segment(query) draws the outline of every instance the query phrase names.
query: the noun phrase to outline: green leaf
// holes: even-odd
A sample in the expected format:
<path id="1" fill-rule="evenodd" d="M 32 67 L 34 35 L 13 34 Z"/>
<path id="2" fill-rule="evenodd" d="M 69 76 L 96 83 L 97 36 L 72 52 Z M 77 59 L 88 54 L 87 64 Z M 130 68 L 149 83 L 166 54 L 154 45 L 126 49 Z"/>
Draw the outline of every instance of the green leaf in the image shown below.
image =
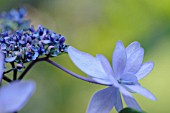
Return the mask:
<path id="1" fill-rule="evenodd" d="M 126 108 L 122 109 L 119 113 L 147 113 L 145 112 L 137 111 L 137 110 L 130 108 Z"/>

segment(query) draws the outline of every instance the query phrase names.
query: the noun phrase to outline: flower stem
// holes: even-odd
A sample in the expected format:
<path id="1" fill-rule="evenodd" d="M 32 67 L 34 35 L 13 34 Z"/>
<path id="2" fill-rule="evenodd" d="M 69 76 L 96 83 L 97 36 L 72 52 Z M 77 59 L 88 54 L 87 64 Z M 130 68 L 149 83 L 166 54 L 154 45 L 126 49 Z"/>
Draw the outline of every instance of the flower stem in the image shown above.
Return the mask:
<path id="1" fill-rule="evenodd" d="M 40 61 L 44 61 L 49 57 L 42 57 L 44 58 L 39 58 L 31 62 L 28 66 L 22 73 L 18 78 L 18 80 L 24 79 L 23 78 L 26 74 L 32 67 L 35 63 Z"/>
<path id="2" fill-rule="evenodd" d="M 13 80 L 16 80 L 17 78 L 17 70 L 13 70 Z M 12 69 L 13 68 L 15 68 L 15 66 L 14 62 L 11 62 Z"/>
<path id="3" fill-rule="evenodd" d="M 34 64 L 40 61 L 45 61 L 60 69 L 65 72 L 69 74 L 74 77 L 84 81 L 92 83 L 97 84 L 108 86 L 109 86 L 111 85 L 102 84 L 97 82 L 93 80 L 79 75 L 73 72 L 58 64 L 49 59 L 47 58 L 49 57 L 42 57 L 44 58 L 39 58 L 31 62 L 28 66 L 18 78 L 18 80 L 24 79 L 23 78 L 26 74 L 32 67 Z"/>
<path id="4" fill-rule="evenodd" d="M 58 64 L 49 59 L 46 59 L 47 62 L 58 68 L 71 75 L 76 78 L 80 79 L 84 81 L 96 84 L 105 85 L 107 84 L 102 84 L 94 81 L 94 80 L 81 76 L 73 72 Z"/>
<path id="5" fill-rule="evenodd" d="M 17 68 L 13 68 L 9 70 L 4 72 L 3 74 L 6 74 L 12 71 L 17 70 Z"/>
<path id="6" fill-rule="evenodd" d="M 3 79 L 8 82 L 12 82 L 13 81 L 9 78 L 5 76 L 3 76 Z"/>

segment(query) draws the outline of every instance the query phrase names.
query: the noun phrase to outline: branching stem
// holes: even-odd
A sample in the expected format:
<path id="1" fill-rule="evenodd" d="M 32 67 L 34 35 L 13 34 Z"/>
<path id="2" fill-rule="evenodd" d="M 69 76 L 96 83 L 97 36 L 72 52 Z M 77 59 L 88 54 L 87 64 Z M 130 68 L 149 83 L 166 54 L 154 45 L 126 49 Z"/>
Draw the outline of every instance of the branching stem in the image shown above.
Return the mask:
<path id="1" fill-rule="evenodd" d="M 48 59 L 48 57 L 42 57 L 44 58 L 39 58 L 31 62 L 28 66 L 22 73 L 18 78 L 18 80 L 24 79 L 23 78 L 26 74 L 32 67 L 34 64 L 40 61 L 46 61 L 44 60 Z"/>

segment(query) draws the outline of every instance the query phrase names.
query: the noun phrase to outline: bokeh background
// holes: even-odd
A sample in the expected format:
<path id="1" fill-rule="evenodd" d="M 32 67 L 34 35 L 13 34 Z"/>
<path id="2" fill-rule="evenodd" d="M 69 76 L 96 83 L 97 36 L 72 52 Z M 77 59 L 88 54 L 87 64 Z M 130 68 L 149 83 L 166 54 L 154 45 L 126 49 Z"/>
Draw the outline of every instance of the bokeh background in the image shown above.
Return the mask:
<path id="1" fill-rule="evenodd" d="M 78 49 L 95 55 L 100 53 L 105 55 L 109 60 L 111 62 L 112 53 L 116 43 L 120 39 L 126 46 L 134 41 L 139 41 L 145 50 L 145 56 L 144 61 L 154 61 L 155 65 L 154 70 L 145 78 L 140 81 L 141 84 L 152 92 L 157 97 L 158 101 L 152 101 L 136 94 L 134 96 L 144 111 L 151 113 L 168 113 L 170 110 L 170 81 L 170 60 L 169 62 L 170 54 L 170 6 L 169 8 L 170 1 L 166 0 L 94 0 L 0 0 L 0 11 L 8 11 L 13 8 L 17 8 L 23 6 L 27 8 L 28 12 L 27 18 L 31 20 L 32 23 L 35 27 L 40 24 L 58 33 L 60 33 L 66 37 L 66 43 L 72 45 Z M 105 87 L 106 86 L 97 85 L 89 83 L 76 79 L 51 65 L 44 62 L 40 62 L 35 65 L 24 79 L 32 79 L 36 81 L 37 87 L 35 94 L 26 105 L 19 113 L 85 113 L 89 101 L 94 92 Z M 57 57 L 52 59 L 52 60 L 81 75 L 86 76 L 86 75 L 77 69 L 66 54 Z M 114 109 L 111 113 L 115 113 Z"/>

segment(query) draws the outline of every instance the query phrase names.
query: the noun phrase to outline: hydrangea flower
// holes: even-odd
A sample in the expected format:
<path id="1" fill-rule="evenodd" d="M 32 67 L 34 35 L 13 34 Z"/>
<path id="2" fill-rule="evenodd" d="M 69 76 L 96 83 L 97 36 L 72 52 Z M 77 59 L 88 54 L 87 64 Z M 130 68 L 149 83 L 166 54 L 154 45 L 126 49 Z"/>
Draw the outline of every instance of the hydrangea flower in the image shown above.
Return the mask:
<path id="1" fill-rule="evenodd" d="M 88 53 L 82 52 L 70 46 L 69 45 L 68 52 L 68 53 L 71 59 L 76 66 L 90 77 L 88 78 L 91 79 L 97 82 L 98 83 L 107 85 L 110 86 L 106 88 L 96 92 L 93 96 L 88 107 L 87 113 L 109 113 L 114 106 L 118 112 L 123 108 L 123 106 L 121 97 L 121 93 L 127 106 L 138 110 L 142 111 L 140 107 L 136 101 L 131 94 L 132 93 L 137 93 L 142 95 L 152 100 L 156 100 L 156 99 L 153 94 L 146 89 L 141 86 L 138 81 L 150 73 L 154 66 L 153 62 L 150 62 L 142 63 L 144 54 L 144 50 L 140 45 L 140 43 L 136 42 L 131 43 L 127 48 L 125 48 L 122 42 L 118 41 L 115 48 L 112 59 L 112 63 L 113 69 L 111 66 L 109 62 L 103 55 L 99 54 L 94 57 Z"/>
<path id="2" fill-rule="evenodd" d="M 0 50 L 2 50 L 5 55 L 5 61 L 6 63 L 11 62 L 17 62 L 17 65 L 20 65 L 21 68 L 24 67 L 24 63 L 32 61 L 37 59 L 39 56 L 44 55 L 51 57 L 54 57 L 66 52 L 67 52 L 67 47 L 69 46 L 65 44 L 65 37 L 60 34 L 58 34 L 54 32 L 53 31 L 43 27 L 44 26 L 39 25 L 37 29 L 33 29 L 35 28 L 32 26 L 27 30 L 19 30 L 15 32 L 11 33 L 5 32 L 0 34 Z"/>
<path id="3" fill-rule="evenodd" d="M 5 85 L 0 88 L 0 113 L 10 113 L 19 111 L 26 103 L 28 100 L 32 95 L 35 89 L 35 83 L 32 81 L 15 81 L 10 84 L 6 85 Z"/>

